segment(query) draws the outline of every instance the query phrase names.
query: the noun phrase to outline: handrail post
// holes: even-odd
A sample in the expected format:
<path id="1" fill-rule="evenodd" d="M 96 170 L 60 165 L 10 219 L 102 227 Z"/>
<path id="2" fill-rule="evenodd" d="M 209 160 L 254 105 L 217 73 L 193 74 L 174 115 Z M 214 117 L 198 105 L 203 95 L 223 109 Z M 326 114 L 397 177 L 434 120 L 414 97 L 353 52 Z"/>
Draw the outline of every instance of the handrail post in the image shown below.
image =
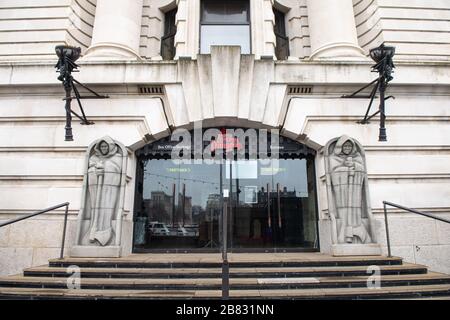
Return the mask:
<path id="1" fill-rule="evenodd" d="M 222 299 L 225 300 L 229 299 L 229 273 L 228 250 L 228 214 L 227 209 L 228 204 L 225 200 L 222 209 L 222 229 L 223 227 L 222 234 L 222 243 L 223 241 L 222 248 Z M 230 194 L 231 196 L 231 189 Z M 231 206 L 231 200 L 230 203 Z"/>
<path id="2" fill-rule="evenodd" d="M 60 255 L 60 259 L 63 259 L 64 255 L 64 248 L 65 244 L 66 230 L 67 226 L 68 210 L 69 204 L 67 203 L 65 207 L 65 213 L 64 220 L 63 231 L 61 247 Z"/>
<path id="3" fill-rule="evenodd" d="M 388 257 L 392 257 L 391 253 L 390 240 L 389 235 L 388 222 L 387 209 L 386 202 L 383 201 L 384 214 L 385 220 L 386 239 L 387 241 Z"/>

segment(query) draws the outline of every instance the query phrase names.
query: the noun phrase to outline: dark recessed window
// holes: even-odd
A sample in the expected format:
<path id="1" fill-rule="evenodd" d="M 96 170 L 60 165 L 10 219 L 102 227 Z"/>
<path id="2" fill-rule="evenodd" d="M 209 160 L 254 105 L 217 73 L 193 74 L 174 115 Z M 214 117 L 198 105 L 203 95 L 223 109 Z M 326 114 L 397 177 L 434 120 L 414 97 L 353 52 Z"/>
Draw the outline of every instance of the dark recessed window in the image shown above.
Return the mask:
<path id="1" fill-rule="evenodd" d="M 277 9 L 273 8 L 275 19 L 274 31 L 276 38 L 276 47 L 275 52 L 278 60 L 284 60 L 288 58 L 289 54 L 289 39 L 286 34 L 285 18 L 285 14 Z"/>
<path id="2" fill-rule="evenodd" d="M 248 0 L 228 0 L 224 1 L 212 0 L 202 0 L 201 15 L 201 31 L 200 54 L 209 54 L 211 45 L 232 45 L 241 46 L 241 54 L 250 54 L 250 9 Z"/>
<path id="3" fill-rule="evenodd" d="M 175 46 L 176 24 L 176 17 L 177 9 L 173 9 L 173 10 L 166 12 L 165 15 L 164 35 L 161 40 L 161 55 L 164 60 L 172 60 L 175 56 Z"/>

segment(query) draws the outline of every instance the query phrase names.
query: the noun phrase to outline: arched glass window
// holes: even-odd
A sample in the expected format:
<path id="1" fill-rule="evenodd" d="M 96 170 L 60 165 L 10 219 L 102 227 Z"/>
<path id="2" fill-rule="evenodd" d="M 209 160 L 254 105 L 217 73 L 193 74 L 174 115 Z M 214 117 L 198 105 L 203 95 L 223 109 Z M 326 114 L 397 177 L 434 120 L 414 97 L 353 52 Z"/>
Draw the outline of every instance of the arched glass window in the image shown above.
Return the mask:
<path id="1" fill-rule="evenodd" d="M 248 0 L 228 0 L 224 1 L 212 0 L 202 0 L 201 7 L 201 29 L 200 54 L 209 54 L 211 45 L 232 45 L 241 46 L 241 54 L 250 54 L 251 50 L 250 41 L 250 8 Z"/>

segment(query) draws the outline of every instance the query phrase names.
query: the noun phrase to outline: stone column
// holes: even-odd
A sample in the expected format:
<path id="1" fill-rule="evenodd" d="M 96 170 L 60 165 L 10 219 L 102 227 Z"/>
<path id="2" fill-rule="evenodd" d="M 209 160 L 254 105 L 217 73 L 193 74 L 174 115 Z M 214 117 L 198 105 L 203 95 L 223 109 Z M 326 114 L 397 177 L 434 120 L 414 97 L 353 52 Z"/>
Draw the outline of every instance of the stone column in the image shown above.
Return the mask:
<path id="1" fill-rule="evenodd" d="M 175 36 L 175 44 L 176 52 L 175 61 L 181 57 L 196 59 L 198 52 L 199 54 L 200 26 L 200 1 L 196 0 L 177 0 L 177 5 L 178 9 L 176 19 L 177 32 Z"/>
<path id="2" fill-rule="evenodd" d="M 311 46 L 311 58 L 340 58 L 363 57 L 363 50 L 359 47 L 358 42 L 354 14 L 352 0 L 307 0 L 309 26 Z"/>
<path id="3" fill-rule="evenodd" d="M 143 4 L 143 0 L 97 0 L 92 42 L 90 47 L 86 50 L 86 58 L 131 59 L 140 59 L 139 50 Z"/>

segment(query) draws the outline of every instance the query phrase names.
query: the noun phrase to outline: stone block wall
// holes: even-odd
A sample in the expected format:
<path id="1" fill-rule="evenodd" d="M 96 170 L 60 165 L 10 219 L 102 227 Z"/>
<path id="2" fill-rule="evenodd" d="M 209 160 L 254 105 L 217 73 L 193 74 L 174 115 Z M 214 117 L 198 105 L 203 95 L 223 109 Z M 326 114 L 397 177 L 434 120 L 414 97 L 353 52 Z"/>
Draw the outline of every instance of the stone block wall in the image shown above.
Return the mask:
<path id="1" fill-rule="evenodd" d="M 37 61 L 55 57 L 55 45 L 64 44 L 80 46 L 83 52 L 88 48 L 91 42 L 93 23 L 94 23 L 96 0 L 17 0 L 12 1 L 1 1 L 0 6 L 0 60 L 33 60 Z"/>
<path id="2" fill-rule="evenodd" d="M 450 45 L 448 41 L 450 34 L 450 2 L 445 0 L 430 1 L 414 0 L 353 0 L 355 18 L 358 34 L 359 44 L 366 52 L 382 43 L 395 46 L 397 59 L 410 60 L 450 60 Z"/>

